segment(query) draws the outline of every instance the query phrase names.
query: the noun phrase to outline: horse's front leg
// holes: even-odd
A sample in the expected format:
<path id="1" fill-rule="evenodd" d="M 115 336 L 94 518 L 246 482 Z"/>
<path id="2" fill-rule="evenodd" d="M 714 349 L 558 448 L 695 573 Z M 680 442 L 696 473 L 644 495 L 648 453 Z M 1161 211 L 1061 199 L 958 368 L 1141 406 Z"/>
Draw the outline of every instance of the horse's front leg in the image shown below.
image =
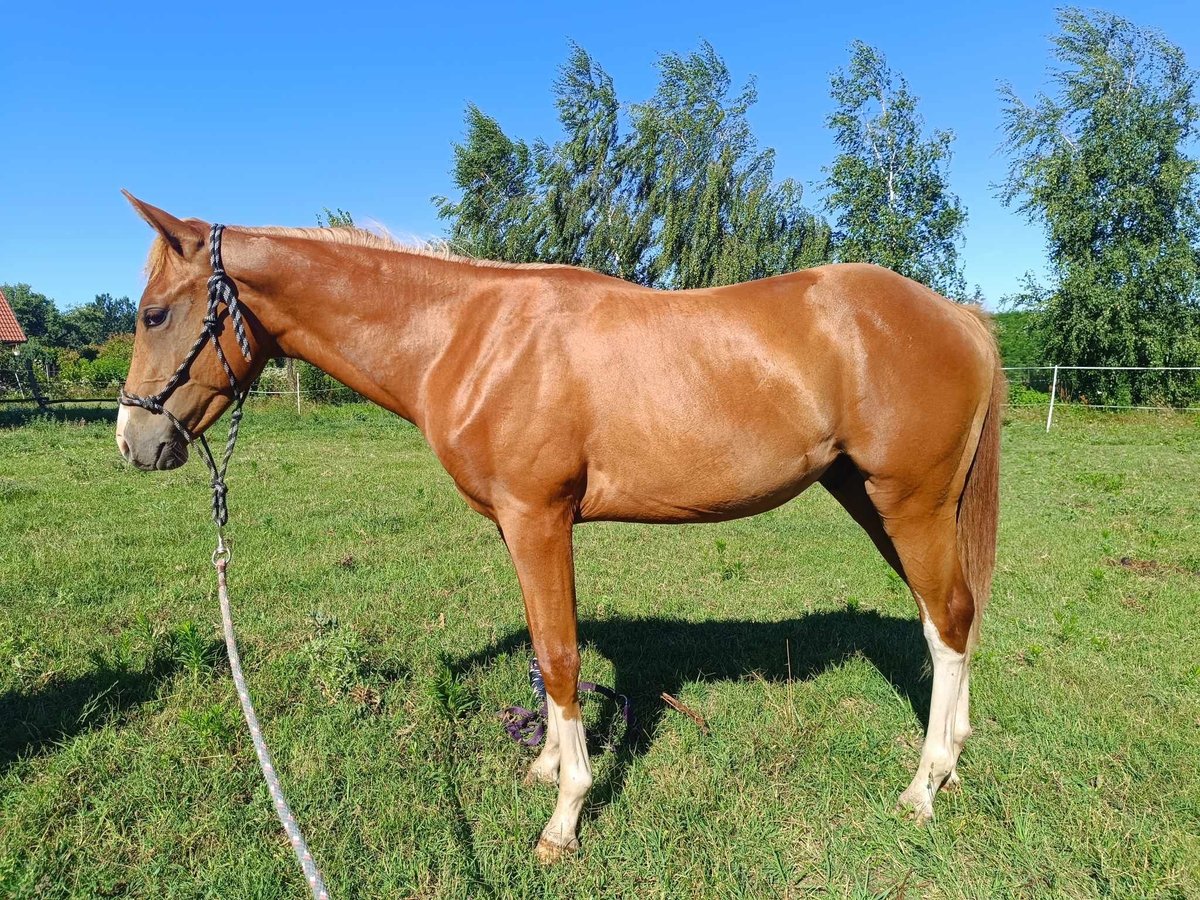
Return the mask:
<path id="1" fill-rule="evenodd" d="M 572 515 L 570 509 L 526 508 L 499 516 L 501 529 L 520 581 L 532 643 L 542 670 L 547 696 L 547 747 L 531 768 L 530 778 L 544 780 L 551 777 L 551 769 L 557 765 L 558 798 L 554 813 L 543 830 L 535 852 L 540 860 L 549 863 L 578 848 L 576 829 L 584 798 L 593 781 L 577 692 L 579 670 L 572 542 Z"/>
<path id="2" fill-rule="evenodd" d="M 558 785 L 561 757 L 558 726 L 555 717 L 549 716 L 549 696 L 547 702 L 547 718 L 542 749 L 537 757 L 529 766 L 524 781 L 526 785 L 542 784 L 547 785 Z"/>

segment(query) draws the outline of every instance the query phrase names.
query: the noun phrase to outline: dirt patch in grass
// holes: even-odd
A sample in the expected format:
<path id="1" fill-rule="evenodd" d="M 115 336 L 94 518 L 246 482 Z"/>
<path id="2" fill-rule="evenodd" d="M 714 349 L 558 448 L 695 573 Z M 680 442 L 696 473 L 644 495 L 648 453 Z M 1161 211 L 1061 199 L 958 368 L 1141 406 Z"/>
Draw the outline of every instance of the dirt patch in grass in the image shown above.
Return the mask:
<path id="1" fill-rule="evenodd" d="M 1200 570 L 1192 569 L 1177 565 L 1159 562 L 1151 559 L 1140 559 L 1127 556 L 1123 556 L 1118 559 L 1111 559 L 1106 562 L 1111 565 L 1146 575 L 1155 575 L 1165 573 L 1182 574 L 1196 577 L 1200 577 Z"/>

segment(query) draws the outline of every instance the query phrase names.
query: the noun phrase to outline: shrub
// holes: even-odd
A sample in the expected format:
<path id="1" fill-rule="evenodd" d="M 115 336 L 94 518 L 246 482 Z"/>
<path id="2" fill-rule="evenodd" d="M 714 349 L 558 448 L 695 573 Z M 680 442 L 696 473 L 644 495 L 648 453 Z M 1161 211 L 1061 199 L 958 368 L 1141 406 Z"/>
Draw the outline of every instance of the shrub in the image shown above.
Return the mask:
<path id="1" fill-rule="evenodd" d="M 134 336 L 130 334 L 119 334 L 111 337 L 101 345 L 89 345 L 78 350 L 58 350 L 56 361 L 61 379 L 91 388 L 100 389 L 123 383 L 128 375 L 133 347 Z"/>
<path id="2" fill-rule="evenodd" d="M 308 395 L 308 399 L 314 402 L 324 402 L 338 404 L 345 403 L 360 402 L 364 399 L 358 393 L 343 385 L 317 367 L 303 362 L 296 362 L 299 367 L 301 388 Z"/>
<path id="3" fill-rule="evenodd" d="M 1009 403 L 1013 406 L 1043 406 L 1048 405 L 1050 396 L 1048 392 L 1035 389 L 1025 384 L 1017 383 L 1010 383 L 1009 394 Z"/>

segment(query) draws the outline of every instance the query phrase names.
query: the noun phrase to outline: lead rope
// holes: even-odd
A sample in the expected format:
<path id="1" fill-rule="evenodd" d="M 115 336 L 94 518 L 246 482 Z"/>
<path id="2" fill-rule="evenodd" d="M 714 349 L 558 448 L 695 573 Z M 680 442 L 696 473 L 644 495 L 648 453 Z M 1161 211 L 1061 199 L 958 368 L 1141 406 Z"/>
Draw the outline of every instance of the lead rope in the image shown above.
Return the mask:
<path id="1" fill-rule="evenodd" d="M 330 900 L 325 884 L 284 795 L 246 685 L 236 641 L 226 580 L 226 568 L 230 558 L 229 551 L 219 536 L 217 549 L 214 553 L 214 562 L 217 572 L 219 596 L 225 641 L 233 679 L 245 719 L 249 729 L 261 769 L 268 786 L 276 813 L 299 861 L 312 894 L 315 900 Z"/>
<path id="2" fill-rule="evenodd" d="M 208 306 L 201 333 L 177 369 L 158 393 L 144 397 L 121 391 L 120 404 L 140 407 L 154 414 L 165 415 L 188 444 L 199 444 L 208 470 L 213 494 L 212 513 L 217 532 L 217 544 L 211 559 L 216 570 L 225 643 L 237 694 L 276 813 L 302 868 L 314 900 L 329 900 L 327 889 L 284 795 L 246 685 L 234 631 L 226 574 L 232 553 L 225 541 L 224 528 L 228 521 L 227 488 L 225 478 L 238 436 L 248 389 L 239 389 L 237 378 L 219 341 L 222 328 L 220 305 L 226 306 L 240 350 L 248 363 L 252 359 L 236 285 L 224 270 L 220 251 L 224 225 L 213 224 L 210 233 L 210 255 L 212 274 L 208 280 Z M 165 408 L 165 401 L 190 374 L 190 368 L 207 342 L 211 344 L 227 377 L 235 400 L 225 450 L 219 466 L 203 434 L 194 436 L 175 415 Z"/>

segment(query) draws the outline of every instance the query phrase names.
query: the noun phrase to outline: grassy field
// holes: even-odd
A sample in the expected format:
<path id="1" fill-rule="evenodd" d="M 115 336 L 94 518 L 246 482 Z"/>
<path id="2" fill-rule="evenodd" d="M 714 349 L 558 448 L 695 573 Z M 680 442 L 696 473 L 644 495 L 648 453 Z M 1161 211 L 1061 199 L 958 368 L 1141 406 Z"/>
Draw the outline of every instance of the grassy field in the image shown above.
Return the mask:
<path id="1" fill-rule="evenodd" d="M 919 828 L 891 811 L 917 763 L 930 683 L 913 601 L 849 519 L 818 487 L 777 512 L 725 525 L 665 528 L 591 524 L 576 531 L 585 676 L 631 694 L 642 722 L 628 741 L 606 703 L 587 702 L 597 781 L 581 825 L 582 852 L 550 870 L 535 863 L 530 848 L 553 805 L 553 792 L 519 784 L 531 754 L 506 740 L 496 714 L 506 704 L 528 701 L 526 635 L 514 576 L 493 526 L 467 510 L 413 428 L 369 407 L 309 409 L 251 407 L 231 477 L 233 599 L 250 686 L 289 796 L 336 897 L 1200 897 L 1200 421 L 1193 417 L 1062 414 L 1047 436 L 1036 412 L 1013 412 L 1005 427 L 1004 512 L 996 587 L 972 681 L 976 732 L 960 763 L 964 792 L 940 796 L 936 823 Z M 24 421 L 11 412 L 0 434 L 0 889 L 3 897 L 302 898 L 305 889 L 267 800 L 220 647 L 203 467 L 148 476 L 118 462 L 109 421 Z M 704 714 L 710 735 L 656 699 L 665 689 Z"/>

